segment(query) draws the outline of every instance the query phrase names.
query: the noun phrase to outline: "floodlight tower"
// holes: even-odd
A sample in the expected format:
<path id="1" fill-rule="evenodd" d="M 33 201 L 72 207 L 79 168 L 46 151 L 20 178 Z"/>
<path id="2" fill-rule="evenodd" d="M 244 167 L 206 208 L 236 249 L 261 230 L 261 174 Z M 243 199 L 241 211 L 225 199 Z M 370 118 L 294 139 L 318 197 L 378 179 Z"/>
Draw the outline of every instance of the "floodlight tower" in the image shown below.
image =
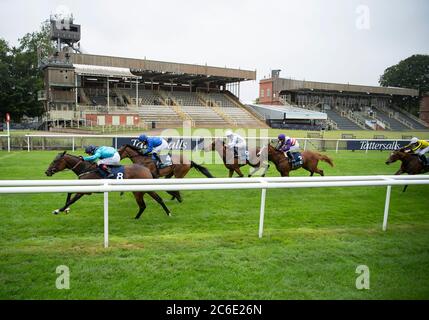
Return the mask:
<path id="1" fill-rule="evenodd" d="M 57 53 L 61 52 L 64 48 L 71 48 L 72 51 L 80 53 L 80 44 L 79 42 L 81 38 L 81 26 L 73 23 L 74 18 L 72 14 L 64 14 L 58 13 L 50 16 L 50 22 L 51 28 L 50 32 L 51 40 L 56 42 L 57 46 Z"/>

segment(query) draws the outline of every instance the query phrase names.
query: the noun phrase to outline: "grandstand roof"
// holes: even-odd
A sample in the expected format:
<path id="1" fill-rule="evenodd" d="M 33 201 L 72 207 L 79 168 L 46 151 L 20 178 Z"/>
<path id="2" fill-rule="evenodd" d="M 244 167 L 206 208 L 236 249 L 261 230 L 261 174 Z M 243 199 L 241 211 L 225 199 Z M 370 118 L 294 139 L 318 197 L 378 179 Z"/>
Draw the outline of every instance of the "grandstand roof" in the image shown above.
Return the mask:
<path id="1" fill-rule="evenodd" d="M 268 119 L 295 119 L 318 120 L 327 120 L 327 114 L 323 112 L 319 112 L 301 108 L 290 106 L 276 105 L 247 104 L 259 113 L 263 115 Z"/>
<path id="2" fill-rule="evenodd" d="M 353 93 L 376 94 L 388 95 L 411 96 L 418 96 L 419 94 L 418 90 L 405 88 L 386 87 L 345 84 L 331 83 L 289 79 L 279 78 L 262 79 L 260 83 L 272 81 L 275 92 L 288 91 L 319 91 L 332 92 Z"/>
<path id="3" fill-rule="evenodd" d="M 77 64 L 73 64 L 76 73 L 80 75 L 85 75 L 109 77 L 132 78 L 138 78 L 138 76 L 132 74 L 129 68 L 107 67 L 103 66 L 85 65 Z"/>
<path id="4" fill-rule="evenodd" d="M 256 80 L 256 71 L 216 67 L 210 66 L 166 62 L 143 59 L 139 59 L 83 54 L 71 54 L 71 59 L 74 64 L 106 67 L 121 68 L 129 69 L 132 74 L 138 76 L 142 77 L 142 79 L 157 82 L 166 82 L 173 81 L 176 83 L 187 83 L 191 82 L 194 84 L 206 84 L 207 82 L 219 84 L 223 84 L 249 80 Z"/>

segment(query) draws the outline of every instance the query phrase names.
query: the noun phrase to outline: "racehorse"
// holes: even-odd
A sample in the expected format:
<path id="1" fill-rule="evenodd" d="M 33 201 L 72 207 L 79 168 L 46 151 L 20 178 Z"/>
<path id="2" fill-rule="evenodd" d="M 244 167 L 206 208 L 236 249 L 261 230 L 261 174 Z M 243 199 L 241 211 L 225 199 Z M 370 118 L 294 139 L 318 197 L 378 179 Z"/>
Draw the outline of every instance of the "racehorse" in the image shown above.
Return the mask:
<path id="1" fill-rule="evenodd" d="M 240 178 L 244 176 L 240 169 L 242 166 L 249 165 L 255 169 L 247 176 L 250 177 L 262 167 L 265 168 L 261 176 L 264 177 L 270 165 L 264 163 L 259 156 L 255 159 L 246 160 L 246 163 L 239 163 L 239 160 L 236 158 L 232 158 L 233 154 L 231 152 L 231 156 L 227 157 L 230 152 L 227 152 L 227 148 L 224 141 L 220 139 L 215 139 L 212 143 L 208 151 L 217 151 L 219 155 L 222 159 L 225 166 L 229 171 L 229 177 L 231 178 L 236 171 Z M 249 155 L 255 155 L 259 154 L 260 149 L 256 148 L 255 150 L 249 150 Z"/>
<path id="2" fill-rule="evenodd" d="M 401 166 L 395 175 L 400 175 L 404 173 L 411 175 L 420 174 L 424 173 L 429 171 L 429 167 L 427 166 L 425 167 L 420 160 L 417 154 L 410 153 L 404 152 L 401 150 L 393 151 L 385 163 L 388 165 L 397 161 L 401 161 Z"/>
<path id="3" fill-rule="evenodd" d="M 97 166 L 92 163 L 83 160 L 79 157 L 68 154 L 64 151 L 63 153 L 59 153 L 49 166 L 45 173 L 47 176 L 51 176 L 58 172 L 62 171 L 66 169 L 71 169 L 78 177 L 78 179 L 102 179 L 98 171 Z M 123 179 L 153 179 L 151 172 L 145 166 L 134 164 L 124 166 L 124 172 Z M 86 194 L 89 195 L 92 193 L 77 193 L 71 198 L 72 193 L 68 193 L 65 205 L 61 208 L 54 211 L 53 213 L 57 214 L 64 211 L 68 212 L 70 206 Z M 139 207 L 139 211 L 134 219 L 139 219 L 146 207 L 143 197 L 146 192 L 133 192 L 134 196 Z M 162 206 L 168 216 L 170 216 L 170 211 L 166 206 L 161 197 L 156 192 L 147 192 L 150 196 Z"/>
<path id="4" fill-rule="evenodd" d="M 420 160 L 417 154 L 405 152 L 404 153 L 403 149 L 399 149 L 392 152 L 388 158 L 385 163 L 388 165 L 397 161 L 401 161 L 401 166 L 395 175 L 400 175 L 404 173 L 411 175 L 420 174 L 425 173 L 429 171 L 429 166 L 424 166 Z M 405 185 L 403 191 L 404 193 L 409 185 Z"/>
<path id="5" fill-rule="evenodd" d="M 325 155 L 316 152 L 310 151 L 305 151 L 301 153 L 303 162 L 302 168 L 310 172 L 310 176 L 313 176 L 315 172 L 324 177 L 324 171 L 317 167 L 319 160 L 328 163 L 332 168 L 334 165 L 332 159 Z M 289 162 L 288 158 L 286 157 L 282 151 L 276 150 L 270 143 L 268 145 L 262 148 L 261 152 L 268 152 L 268 160 L 274 163 L 277 169 L 280 173 L 282 177 L 289 176 L 289 172 L 299 168 L 293 168 Z"/>
<path id="6" fill-rule="evenodd" d="M 171 155 L 172 165 L 167 167 L 163 168 L 157 170 L 156 165 L 151 156 L 152 155 L 143 155 L 138 147 L 126 144 L 117 149 L 121 159 L 130 158 L 132 162 L 143 165 L 149 169 L 154 177 L 158 177 L 159 176 L 169 178 L 173 176 L 176 178 L 184 178 L 191 168 L 195 168 L 196 170 L 200 172 L 204 175 L 209 178 L 213 178 L 213 176 L 208 170 L 208 169 L 192 161 L 189 161 L 183 154 L 179 155 Z M 172 201 L 176 198 L 179 202 L 183 202 L 179 191 L 174 191 L 169 193 L 173 196 Z"/>

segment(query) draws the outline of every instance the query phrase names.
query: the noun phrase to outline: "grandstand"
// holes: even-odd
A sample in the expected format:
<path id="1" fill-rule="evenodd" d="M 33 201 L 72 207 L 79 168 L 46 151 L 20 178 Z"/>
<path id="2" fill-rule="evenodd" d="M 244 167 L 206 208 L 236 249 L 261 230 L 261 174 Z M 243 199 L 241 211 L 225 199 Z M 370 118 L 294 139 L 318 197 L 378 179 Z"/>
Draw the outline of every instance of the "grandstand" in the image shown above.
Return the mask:
<path id="1" fill-rule="evenodd" d="M 109 126 L 121 125 L 133 127 L 169 128 L 180 127 L 186 120 L 196 127 L 267 127 L 264 122 L 246 109 L 237 96 L 240 82 L 257 79 L 255 71 L 155 61 L 74 53 L 63 49 L 43 64 L 45 75 L 45 90 L 39 95 L 44 97 L 49 125 L 72 126 L 84 124 L 91 120 L 92 125 Z M 121 117 L 121 113 L 126 114 L 128 119 Z M 226 88 L 236 88 L 233 93 Z M 64 99 L 57 99 L 60 93 Z"/>
<path id="2" fill-rule="evenodd" d="M 396 131 L 427 130 L 429 126 L 426 122 L 404 111 L 399 105 L 403 97 L 417 97 L 419 94 L 418 90 L 403 88 L 383 87 L 304 81 L 280 78 L 280 70 L 273 70 L 270 78 L 260 80 L 259 103 L 269 105 L 291 105 L 314 111 L 321 111 L 326 113 L 329 121 L 336 128 L 343 130 L 392 130 Z"/>

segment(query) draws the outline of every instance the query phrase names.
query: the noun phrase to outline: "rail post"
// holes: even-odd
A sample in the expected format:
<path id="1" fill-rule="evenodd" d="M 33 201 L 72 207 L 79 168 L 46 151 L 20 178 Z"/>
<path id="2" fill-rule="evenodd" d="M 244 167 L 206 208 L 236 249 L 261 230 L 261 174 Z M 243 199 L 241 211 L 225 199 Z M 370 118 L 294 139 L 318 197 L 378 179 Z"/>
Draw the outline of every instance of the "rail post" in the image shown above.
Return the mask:
<path id="1" fill-rule="evenodd" d="M 27 136 L 27 149 L 29 153 L 30 151 L 30 136 Z"/>
<path id="2" fill-rule="evenodd" d="M 104 192 L 104 248 L 108 248 L 109 244 L 109 230 L 108 225 L 109 221 L 108 214 L 108 192 Z M 107 183 L 103 185 L 106 187 L 109 185 Z"/>
<path id="3" fill-rule="evenodd" d="M 307 143 L 307 139 L 305 139 L 304 142 L 304 151 L 306 151 Z"/>
<path id="4" fill-rule="evenodd" d="M 75 149 L 75 138 L 73 135 L 72 140 L 72 150 L 74 153 Z"/>
<path id="5" fill-rule="evenodd" d="M 259 238 L 262 238 L 263 234 L 264 220 L 265 207 L 266 197 L 266 188 L 262 188 L 261 195 L 260 217 L 259 226 Z M 261 184 L 266 187 L 267 183 L 268 182 L 261 180 Z"/>
<path id="6" fill-rule="evenodd" d="M 340 140 L 337 140 L 336 145 L 336 153 L 338 153 L 339 145 Z"/>
<path id="7" fill-rule="evenodd" d="M 387 187 L 386 196 L 384 213 L 383 226 L 383 231 L 386 231 L 387 229 L 387 225 L 389 209 L 391 193 L 391 185 L 388 185 Z"/>

